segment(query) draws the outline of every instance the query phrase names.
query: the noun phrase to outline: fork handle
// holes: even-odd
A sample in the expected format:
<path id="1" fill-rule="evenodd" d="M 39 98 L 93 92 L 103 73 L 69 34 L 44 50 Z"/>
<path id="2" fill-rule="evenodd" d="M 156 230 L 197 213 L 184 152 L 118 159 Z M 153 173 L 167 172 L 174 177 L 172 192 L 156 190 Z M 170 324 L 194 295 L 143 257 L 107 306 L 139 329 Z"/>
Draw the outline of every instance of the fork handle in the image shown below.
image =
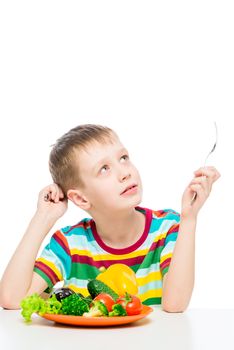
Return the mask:
<path id="1" fill-rule="evenodd" d="M 192 199 L 190 203 L 191 206 L 196 199 L 197 197 L 197 192 L 194 192 L 193 198 Z"/>
<path id="2" fill-rule="evenodd" d="M 197 197 L 197 192 L 194 192 L 193 198 L 191 200 L 190 204 L 191 206 L 196 199 Z M 206 175 L 201 175 L 204 176 Z"/>

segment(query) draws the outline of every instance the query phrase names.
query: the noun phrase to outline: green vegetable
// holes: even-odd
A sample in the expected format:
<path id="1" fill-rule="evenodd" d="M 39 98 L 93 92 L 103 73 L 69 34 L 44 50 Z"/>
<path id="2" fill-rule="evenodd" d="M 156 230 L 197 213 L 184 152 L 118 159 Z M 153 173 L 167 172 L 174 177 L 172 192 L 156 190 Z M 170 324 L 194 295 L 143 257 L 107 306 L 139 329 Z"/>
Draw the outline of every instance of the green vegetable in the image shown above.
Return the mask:
<path id="1" fill-rule="evenodd" d="M 89 311 L 89 302 L 77 294 L 73 294 L 69 296 L 61 301 L 62 305 L 62 310 L 61 308 L 62 314 L 69 315 L 82 316 L 84 313 Z"/>
<path id="2" fill-rule="evenodd" d="M 89 295 L 85 297 L 84 296 L 84 300 L 88 303 L 89 306 L 93 301 L 93 300 L 91 296 Z"/>
<path id="3" fill-rule="evenodd" d="M 109 316 L 127 316 L 126 310 L 125 310 L 121 304 L 115 304 L 112 306 L 112 310 L 113 311 L 109 312 Z"/>
<path id="4" fill-rule="evenodd" d="M 108 316 L 108 311 L 106 307 L 103 302 L 96 300 L 98 301 L 93 301 L 93 304 L 90 309 L 89 312 L 84 313 L 83 316 L 88 317 L 106 316 Z"/>
<path id="5" fill-rule="evenodd" d="M 83 294 L 81 293 L 75 293 L 78 295 L 83 298 L 84 298 Z"/>
<path id="6" fill-rule="evenodd" d="M 56 296 L 52 296 L 52 297 L 46 300 L 45 301 L 46 310 L 45 310 L 46 312 L 44 313 L 53 314 L 59 314 L 62 306 L 61 304 L 62 303 L 57 300 Z"/>
<path id="7" fill-rule="evenodd" d="M 24 318 L 26 322 L 30 322 L 31 320 L 31 316 L 33 313 L 37 313 L 40 315 L 42 315 L 46 313 L 54 314 L 58 314 L 60 311 L 62 305 L 61 304 L 56 298 L 55 294 L 50 298 L 46 300 L 42 298 L 36 293 L 35 293 L 31 295 L 26 297 L 21 301 L 20 305 L 22 309 L 21 314 Z"/>
<path id="8" fill-rule="evenodd" d="M 104 293 L 108 294 L 116 301 L 119 296 L 118 295 L 115 291 L 114 291 L 108 286 L 103 282 L 99 280 L 93 279 L 94 280 L 90 280 L 87 285 L 87 288 L 90 294 L 93 299 L 99 294 Z"/>

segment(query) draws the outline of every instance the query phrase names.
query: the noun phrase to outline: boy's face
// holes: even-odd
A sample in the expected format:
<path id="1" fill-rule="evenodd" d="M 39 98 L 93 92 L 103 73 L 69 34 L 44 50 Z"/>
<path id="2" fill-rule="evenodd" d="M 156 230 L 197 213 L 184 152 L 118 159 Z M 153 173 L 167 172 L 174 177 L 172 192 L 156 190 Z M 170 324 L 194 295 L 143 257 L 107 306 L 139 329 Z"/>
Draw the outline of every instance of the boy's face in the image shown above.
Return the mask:
<path id="1" fill-rule="evenodd" d="M 102 212 L 119 211 L 137 206 L 141 202 L 142 196 L 142 182 L 138 171 L 132 163 L 127 150 L 116 136 L 112 138 L 112 143 L 102 144 L 96 142 L 91 144 L 86 151 L 81 152 L 78 157 L 80 173 L 85 186 L 84 190 L 81 191 L 88 201 L 90 206 L 87 211 L 97 210 Z M 138 185 L 133 192 L 122 194 L 127 187 L 134 184 Z"/>

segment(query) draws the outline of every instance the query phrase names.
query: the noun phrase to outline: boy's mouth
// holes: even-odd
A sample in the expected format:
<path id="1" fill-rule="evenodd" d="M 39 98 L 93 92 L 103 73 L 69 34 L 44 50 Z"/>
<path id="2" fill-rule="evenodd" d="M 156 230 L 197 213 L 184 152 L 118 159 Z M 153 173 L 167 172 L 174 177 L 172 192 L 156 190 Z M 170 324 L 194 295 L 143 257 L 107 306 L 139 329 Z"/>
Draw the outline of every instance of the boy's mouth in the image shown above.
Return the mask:
<path id="1" fill-rule="evenodd" d="M 123 194 L 132 188 L 137 187 L 137 184 L 134 184 L 130 185 L 126 188 L 125 189 L 121 194 L 122 195 Z"/>

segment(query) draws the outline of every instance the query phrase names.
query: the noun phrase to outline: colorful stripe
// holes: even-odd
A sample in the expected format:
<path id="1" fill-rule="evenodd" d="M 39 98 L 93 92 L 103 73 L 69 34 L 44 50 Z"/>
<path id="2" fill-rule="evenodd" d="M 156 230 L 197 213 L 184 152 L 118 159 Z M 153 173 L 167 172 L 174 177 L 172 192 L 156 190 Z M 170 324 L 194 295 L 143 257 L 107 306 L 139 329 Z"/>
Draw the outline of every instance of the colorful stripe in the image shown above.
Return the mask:
<path id="1" fill-rule="evenodd" d="M 107 268 L 115 263 L 122 263 L 127 265 L 135 272 L 138 284 L 138 294 L 143 303 L 147 305 L 160 304 L 162 295 L 162 282 L 164 275 L 168 272 L 178 234 L 180 217 L 179 213 L 171 209 L 167 209 L 154 211 L 146 208 L 136 207 L 135 209 L 141 211 L 145 216 L 145 228 L 140 239 L 131 246 L 123 249 L 117 249 L 107 246 L 102 240 L 96 229 L 95 222 L 90 218 L 86 218 L 82 220 L 77 224 L 73 226 L 67 226 L 55 232 L 52 236 L 49 244 L 45 246 L 40 257 L 35 261 L 34 271 L 38 273 L 47 283 L 50 288 L 55 285 L 59 281 L 64 281 L 64 285 L 84 295 L 88 295 L 87 286 L 88 280 L 96 277 L 99 273 L 99 268 L 103 266 Z"/>

